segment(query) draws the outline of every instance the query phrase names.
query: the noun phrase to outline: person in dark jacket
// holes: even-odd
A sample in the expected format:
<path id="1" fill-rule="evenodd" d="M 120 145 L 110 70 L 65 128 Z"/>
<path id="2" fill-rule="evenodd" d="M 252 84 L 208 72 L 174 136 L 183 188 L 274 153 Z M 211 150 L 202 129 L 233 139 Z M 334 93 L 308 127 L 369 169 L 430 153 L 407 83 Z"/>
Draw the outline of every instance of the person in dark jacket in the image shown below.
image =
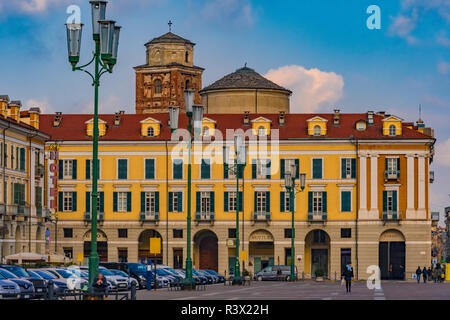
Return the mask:
<path id="1" fill-rule="evenodd" d="M 106 278 L 103 274 L 99 273 L 97 277 L 93 280 L 92 288 L 94 293 L 104 293 L 108 297 L 109 285 Z"/>
<path id="2" fill-rule="evenodd" d="M 427 272 L 428 274 L 426 267 L 424 267 L 422 271 L 423 278 L 423 282 L 426 283 L 427 279 Z"/>
<path id="3" fill-rule="evenodd" d="M 351 292 L 351 283 L 354 276 L 353 270 L 351 262 L 349 262 L 345 267 L 342 277 L 345 280 L 346 284 L 346 292 L 349 293 Z"/>
<path id="4" fill-rule="evenodd" d="M 432 272 L 431 267 L 428 267 L 427 273 L 428 279 L 428 281 L 432 281 Z"/>
<path id="5" fill-rule="evenodd" d="M 422 272 L 420 268 L 420 266 L 418 266 L 418 268 L 416 270 L 416 274 L 418 285 L 420 282 L 420 277 L 422 273 Z"/>

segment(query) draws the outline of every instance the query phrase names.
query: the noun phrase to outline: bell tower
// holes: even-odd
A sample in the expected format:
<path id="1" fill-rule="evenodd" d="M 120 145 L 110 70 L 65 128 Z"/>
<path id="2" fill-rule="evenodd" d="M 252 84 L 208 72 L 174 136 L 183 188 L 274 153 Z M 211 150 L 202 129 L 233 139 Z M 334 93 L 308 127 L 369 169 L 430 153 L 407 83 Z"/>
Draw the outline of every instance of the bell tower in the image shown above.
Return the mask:
<path id="1" fill-rule="evenodd" d="M 204 69 L 194 65 L 194 43 L 171 32 L 172 23 L 169 21 L 169 32 L 146 43 L 146 64 L 134 68 L 136 73 L 136 114 L 169 112 L 169 106 L 180 106 L 181 110 L 185 110 L 184 91 L 185 89 L 195 90 L 195 104 L 201 104 L 201 98 L 198 91 L 202 89 L 202 76 Z"/>

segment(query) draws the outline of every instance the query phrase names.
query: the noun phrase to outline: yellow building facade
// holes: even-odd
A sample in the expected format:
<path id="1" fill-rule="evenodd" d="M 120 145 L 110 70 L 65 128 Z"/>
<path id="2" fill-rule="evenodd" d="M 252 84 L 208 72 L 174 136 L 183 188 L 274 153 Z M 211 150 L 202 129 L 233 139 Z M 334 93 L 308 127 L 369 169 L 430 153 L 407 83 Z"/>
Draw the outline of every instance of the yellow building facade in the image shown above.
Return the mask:
<path id="1" fill-rule="evenodd" d="M 228 274 L 233 271 L 235 255 L 236 223 L 236 178 L 223 161 L 223 147 L 233 153 L 233 134 L 245 134 L 247 143 L 247 164 L 240 182 L 241 204 L 239 235 L 243 268 L 254 274 L 267 266 L 291 263 L 291 224 L 290 201 L 284 186 L 284 175 L 294 163 L 298 169 L 295 175 L 306 173 L 306 189 L 295 196 L 295 262 L 300 276 L 313 277 L 322 272 L 330 279 L 339 278 L 343 266 L 351 260 L 359 279 L 368 278 L 368 266 L 380 266 L 382 278 L 397 279 L 411 276 L 418 265 L 429 265 L 431 257 L 431 223 L 428 199 L 428 169 L 433 156 L 434 138 L 421 128 L 396 117 L 371 112 L 358 114 L 342 114 L 336 110 L 334 114 L 208 114 L 204 116 L 201 140 L 194 142 L 192 161 L 192 246 L 194 266 L 198 269 L 212 269 Z M 99 253 L 101 261 L 119 261 L 138 262 L 149 259 L 177 268 L 183 268 L 186 257 L 187 180 L 187 157 L 185 132 L 181 129 L 171 135 L 167 114 L 138 115 L 118 113 L 114 115 L 99 115 L 106 130 L 99 143 Z M 48 177 L 48 185 L 56 182 L 57 192 L 46 191 L 45 198 L 48 207 L 53 201 L 58 219 L 56 234 L 57 252 L 74 258 L 81 254 L 87 259 L 90 248 L 90 195 L 92 183 L 92 148 L 89 115 L 59 115 L 40 115 L 40 128 L 52 137 L 46 142 L 46 166 L 48 170 L 57 168 L 57 181 Z M 150 238 L 161 238 L 162 252 L 158 255 L 149 255 Z M 179 128 L 186 128 L 187 118 L 181 115 Z M 58 157 L 52 159 L 51 150 L 58 150 Z"/>

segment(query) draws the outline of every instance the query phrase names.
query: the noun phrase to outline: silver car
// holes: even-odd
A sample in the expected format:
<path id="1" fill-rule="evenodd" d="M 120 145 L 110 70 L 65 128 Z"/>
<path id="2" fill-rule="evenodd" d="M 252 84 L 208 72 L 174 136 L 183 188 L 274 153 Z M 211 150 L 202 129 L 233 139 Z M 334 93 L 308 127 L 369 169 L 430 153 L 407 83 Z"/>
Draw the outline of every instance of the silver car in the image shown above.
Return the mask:
<path id="1" fill-rule="evenodd" d="M 0 300 L 3 299 L 19 299 L 20 297 L 21 291 L 19 286 L 15 282 L 8 280 L 0 279 Z"/>
<path id="2" fill-rule="evenodd" d="M 12 273 L 4 269 L 0 269 L 0 279 L 7 280 L 9 280 L 15 283 L 19 286 L 20 290 L 20 298 L 23 299 L 29 299 L 33 298 L 34 294 L 35 294 L 34 289 L 33 283 L 29 281 L 24 279 L 21 279 Z"/>

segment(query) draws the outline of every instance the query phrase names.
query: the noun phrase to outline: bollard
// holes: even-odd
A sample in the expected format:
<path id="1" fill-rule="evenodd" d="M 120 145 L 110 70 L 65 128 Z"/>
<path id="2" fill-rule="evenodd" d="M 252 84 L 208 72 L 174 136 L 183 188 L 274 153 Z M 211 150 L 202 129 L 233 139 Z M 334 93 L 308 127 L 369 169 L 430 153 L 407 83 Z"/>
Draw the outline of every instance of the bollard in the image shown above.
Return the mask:
<path id="1" fill-rule="evenodd" d="M 48 300 L 54 300 L 54 288 L 53 281 L 51 280 L 49 280 L 47 284 L 47 290 Z"/>
<path id="2" fill-rule="evenodd" d="M 130 299 L 132 300 L 136 300 L 136 284 L 133 282 L 131 285 L 131 295 Z"/>

